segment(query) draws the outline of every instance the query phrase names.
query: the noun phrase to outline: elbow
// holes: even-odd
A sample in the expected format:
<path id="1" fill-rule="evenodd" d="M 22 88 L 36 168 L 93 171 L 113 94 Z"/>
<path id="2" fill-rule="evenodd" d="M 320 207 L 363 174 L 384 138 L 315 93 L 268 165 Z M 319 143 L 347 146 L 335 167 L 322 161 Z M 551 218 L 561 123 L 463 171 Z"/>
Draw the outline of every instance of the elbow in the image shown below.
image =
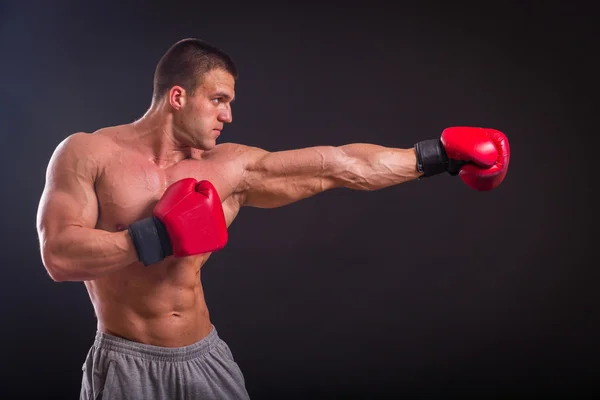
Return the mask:
<path id="1" fill-rule="evenodd" d="M 329 175 L 328 183 L 331 188 L 347 188 L 354 189 L 355 183 L 359 177 L 356 173 L 356 159 L 350 156 L 344 151 L 344 146 L 334 148 L 331 157 L 332 161 L 329 166 L 331 169 Z"/>
<path id="2" fill-rule="evenodd" d="M 42 261 L 45 268 L 48 274 L 53 281 L 57 282 L 61 282 L 68 281 L 68 265 L 66 260 L 48 249 L 42 249 Z"/>
<path id="3" fill-rule="evenodd" d="M 373 169 L 370 160 L 360 157 L 354 155 L 343 146 L 336 149 L 337 151 L 335 158 L 335 187 L 345 187 L 353 190 L 368 191 L 373 191 L 379 189 L 373 179 L 372 173 Z"/>
<path id="4" fill-rule="evenodd" d="M 374 191 L 379 189 L 376 182 L 370 179 L 369 176 L 360 165 L 352 165 L 340 173 L 337 177 L 336 187 L 343 187 L 354 190 L 365 191 Z"/>

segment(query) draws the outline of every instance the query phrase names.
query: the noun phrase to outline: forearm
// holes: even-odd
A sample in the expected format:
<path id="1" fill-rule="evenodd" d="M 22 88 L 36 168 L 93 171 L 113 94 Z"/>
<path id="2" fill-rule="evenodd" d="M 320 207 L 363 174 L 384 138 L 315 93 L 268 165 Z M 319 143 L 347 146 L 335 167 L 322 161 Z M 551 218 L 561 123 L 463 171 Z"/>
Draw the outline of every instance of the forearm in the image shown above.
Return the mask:
<path id="1" fill-rule="evenodd" d="M 341 165 L 337 168 L 334 178 L 337 186 L 360 190 L 375 190 L 417 179 L 423 174 L 416 170 L 416 154 L 414 148 L 406 149 L 389 148 L 377 145 L 360 143 L 346 145 L 339 147 L 343 154 L 340 160 Z"/>
<path id="2" fill-rule="evenodd" d="M 95 229 L 79 227 L 68 227 L 44 243 L 42 251 L 44 263 L 51 277 L 57 281 L 79 281 L 92 280 L 119 269 L 138 261 L 137 255 L 128 231 L 116 232 L 111 232 Z"/>
<path id="3" fill-rule="evenodd" d="M 294 150 L 270 153 L 261 151 L 246 168 L 245 178 L 239 191 L 242 195 L 242 204 L 258 207 L 279 207 L 306 198 L 333 188 L 343 187 L 360 190 L 375 190 L 398 184 L 419 178 L 423 174 L 417 171 L 417 160 L 414 148 L 406 149 L 389 148 L 372 144 L 357 143 L 340 146 L 319 146 Z"/>

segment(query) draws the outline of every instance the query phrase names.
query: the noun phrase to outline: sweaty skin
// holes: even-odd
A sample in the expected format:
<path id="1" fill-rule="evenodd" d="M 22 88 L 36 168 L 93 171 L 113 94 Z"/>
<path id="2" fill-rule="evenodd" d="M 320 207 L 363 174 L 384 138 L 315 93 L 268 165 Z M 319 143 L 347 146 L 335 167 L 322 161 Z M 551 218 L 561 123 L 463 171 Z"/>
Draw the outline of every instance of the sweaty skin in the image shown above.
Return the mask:
<path id="1" fill-rule="evenodd" d="M 138 260 L 126 227 L 133 222 L 152 215 L 153 207 L 171 183 L 186 177 L 211 181 L 221 198 L 227 225 L 231 224 L 242 206 L 275 207 L 285 205 L 336 187 L 344 187 L 360 190 L 375 190 L 418 178 L 414 149 L 395 149 L 369 144 L 352 144 L 338 147 L 324 146 L 277 152 L 270 152 L 249 146 L 227 143 L 215 145 L 224 124 L 232 121 L 230 103 L 234 97 L 232 76 L 221 70 L 214 70 L 207 74 L 197 92 L 178 103 L 176 91 L 171 92 L 171 105 L 178 113 L 166 112 L 168 104 L 151 108 L 146 115 L 135 123 L 105 128 L 91 134 L 79 133 L 71 135 L 58 146 L 49 164 L 46 183 L 38 212 L 38 231 L 44 264 L 55 281 L 84 281 L 98 320 L 97 330 L 142 343 L 166 347 L 181 347 L 197 342 L 206 336 L 212 328 L 200 278 L 202 267 L 211 254 L 180 258 L 169 257 L 157 264 L 145 266 Z"/>

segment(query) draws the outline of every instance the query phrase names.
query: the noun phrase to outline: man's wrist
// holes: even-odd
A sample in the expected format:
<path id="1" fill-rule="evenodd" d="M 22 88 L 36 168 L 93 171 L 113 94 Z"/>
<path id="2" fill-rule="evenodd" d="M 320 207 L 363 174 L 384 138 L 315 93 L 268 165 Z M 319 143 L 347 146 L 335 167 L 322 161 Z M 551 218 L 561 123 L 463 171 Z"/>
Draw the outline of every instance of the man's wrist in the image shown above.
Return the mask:
<path id="1" fill-rule="evenodd" d="M 417 172 L 422 172 L 424 177 L 430 177 L 447 171 L 448 162 L 448 158 L 444 149 L 439 139 L 431 139 L 415 143 L 415 147 L 416 157 L 417 155 L 416 166 Z"/>
<path id="2" fill-rule="evenodd" d="M 138 258 L 145 266 L 157 263 L 172 254 L 171 244 L 166 229 L 160 220 L 158 220 L 155 216 L 136 221 L 129 226 L 128 230 L 134 245 Z"/>

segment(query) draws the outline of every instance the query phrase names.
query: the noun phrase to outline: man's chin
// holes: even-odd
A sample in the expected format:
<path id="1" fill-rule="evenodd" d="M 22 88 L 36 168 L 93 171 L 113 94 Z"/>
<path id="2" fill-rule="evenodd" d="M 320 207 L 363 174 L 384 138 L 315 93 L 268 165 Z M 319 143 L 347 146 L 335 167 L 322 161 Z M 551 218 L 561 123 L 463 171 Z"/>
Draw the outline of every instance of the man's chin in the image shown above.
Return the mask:
<path id="1" fill-rule="evenodd" d="M 217 145 L 216 140 L 206 140 L 198 144 L 198 149 L 206 151 L 212 150 Z"/>

